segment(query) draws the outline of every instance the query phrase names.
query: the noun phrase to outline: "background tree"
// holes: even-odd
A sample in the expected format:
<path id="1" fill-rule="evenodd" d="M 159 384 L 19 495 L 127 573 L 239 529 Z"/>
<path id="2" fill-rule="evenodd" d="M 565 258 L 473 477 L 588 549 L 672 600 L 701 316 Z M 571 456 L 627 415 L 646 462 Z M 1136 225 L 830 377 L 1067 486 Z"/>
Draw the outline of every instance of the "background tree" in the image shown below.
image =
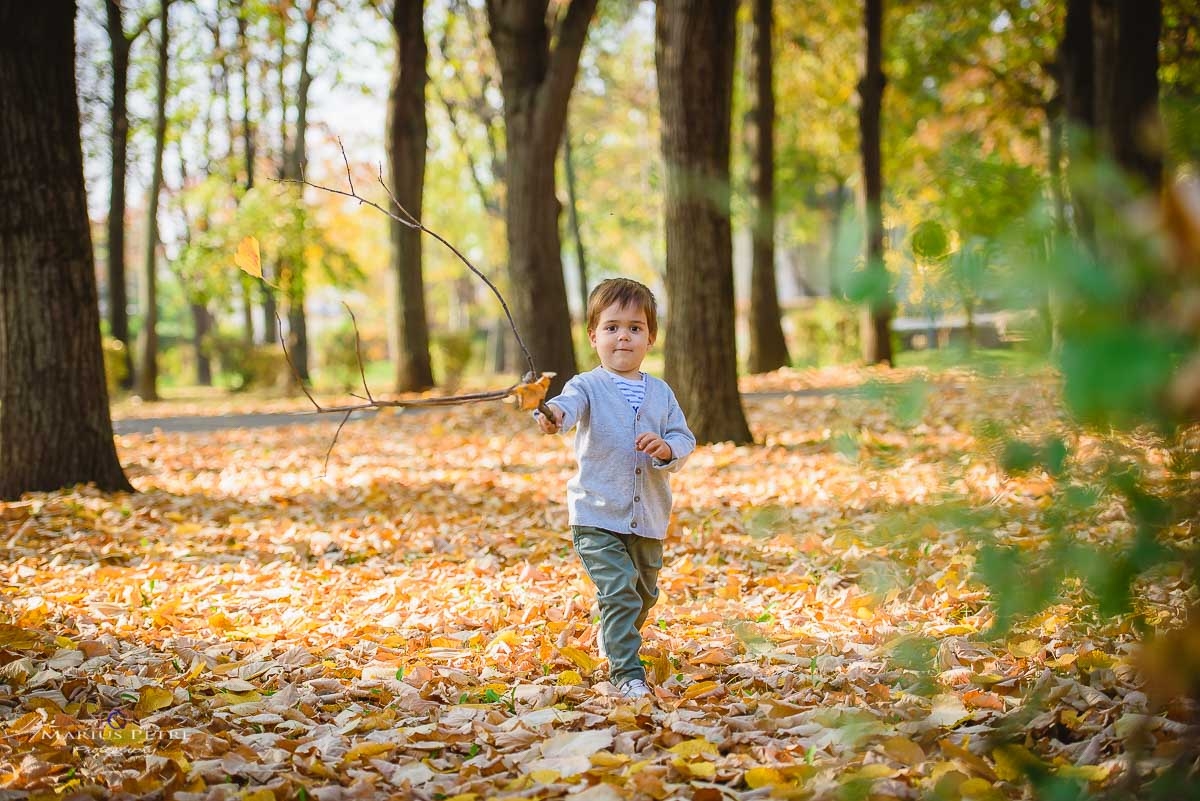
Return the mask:
<path id="1" fill-rule="evenodd" d="M 74 2 L 44 4 L 0 4 L 0 140 L 0 185 L 7 187 L 5 203 L 0 203 L 0 499 L 11 500 L 28 491 L 48 490 L 90 481 L 105 490 L 131 490 L 115 452 L 101 352 L 95 265 L 86 207 L 74 62 Z"/>
<path id="2" fill-rule="evenodd" d="M 729 0 L 664 0 L 656 6 L 656 57 L 662 124 L 662 150 L 666 170 L 665 203 L 667 311 L 665 338 L 666 379 L 672 386 L 700 442 L 731 441 L 744 444 L 752 440 L 738 393 L 734 322 L 732 253 L 730 211 L 730 133 L 736 3 Z"/>
<path id="3" fill-rule="evenodd" d="M 865 72 L 859 87 L 860 99 L 860 129 L 866 224 L 866 277 L 863 296 L 867 304 L 862 330 L 863 359 L 868 363 L 892 363 L 891 329 L 892 307 L 890 281 L 884 261 L 884 228 L 882 212 L 883 181 L 882 177 L 881 130 L 880 122 L 885 79 L 882 66 L 883 0 L 865 0 L 864 21 L 866 44 Z"/>
<path id="4" fill-rule="evenodd" d="M 751 105 L 746 117 L 746 136 L 750 161 L 750 189 L 752 196 L 751 228 L 753 244 L 749 322 L 750 335 L 748 368 L 751 373 L 767 372 L 788 365 L 789 355 L 782 328 L 776 276 L 775 244 L 774 141 L 775 119 L 772 0 L 754 0 L 753 6 L 747 75 L 750 86 Z"/>
<path id="5" fill-rule="evenodd" d="M 427 140 L 426 97 L 428 51 L 423 24 L 424 0 L 393 0 L 391 23 L 395 38 L 395 63 L 388 104 L 387 135 L 391 189 L 398 203 L 419 221 L 422 217 Z M 434 384 L 431 364 L 422 261 L 422 233 L 391 219 L 390 226 L 392 249 L 391 259 L 395 285 L 393 320 L 390 326 L 391 351 L 395 360 L 395 387 L 397 392 L 426 390 Z"/>
<path id="6" fill-rule="evenodd" d="M 297 181 L 304 177 L 307 148 L 309 98 L 313 77 L 310 66 L 310 57 L 319 11 L 320 0 L 311 0 L 302 13 L 303 34 L 297 59 L 298 77 L 295 91 L 296 111 L 291 145 L 289 149 L 285 121 L 281 126 L 280 154 L 282 165 L 282 176 L 285 181 Z M 295 372 L 301 382 L 310 383 L 309 348 L 305 308 L 306 288 L 306 273 L 303 259 L 286 261 L 281 260 L 280 280 L 287 294 L 290 351 Z M 285 106 L 288 92 L 284 75 L 286 60 L 287 22 L 286 9 L 282 10 L 280 72 L 280 102 Z M 302 202 L 303 190 L 299 193 Z"/>
<path id="7" fill-rule="evenodd" d="M 509 298 L 514 318 L 539 369 L 558 373 L 549 391 L 554 395 L 576 370 L 569 310 L 562 267 L 556 175 L 557 152 L 562 139 L 569 101 L 586 35 L 598 0 L 572 0 L 555 31 L 547 24 L 548 0 L 488 0 L 489 34 L 501 72 L 506 142 L 507 188 L 506 219 L 510 277 Z"/>
<path id="8" fill-rule="evenodd" d="M 143 317 L 138 343 L 139 356 L 136 383 L 138 395 L 144 400 L 156 400 L 158 375 L 158 342 L 157 331 L 158 309 L 157 280 L 157 259 L 159 240 L 158 213 L 159 199 L 163 183 L 163 158 L 166 136 L 166 109 L 168 89 L 169 45 L 169 13 L 171 0 L 163 0 L 159 17 L 160 33 L 157 49 L 156 95 L 152 176 L 147 196 L 146 223 L 146 248 L 142 281 L 141 306 Z"/>
<path id="9" fill-rule="evenodd" d="M 120 0 L 105 0 L 106 26 L 110 44 L 111 62 L 110 141 L 110 187 L 107 229 L 108 304 L 110 334 L 124 345 L 125 374 L 120 384 L 127 390 L 133 386 L 133 343 L 130 338 L 125 260 L 125 221 L 129 126 L 128 107 L 128 83 L 130 52 L 134 43 L 154 18 L 152 14 L 143 14 L 129 33 L 125 31 L 122 8 Z"/>

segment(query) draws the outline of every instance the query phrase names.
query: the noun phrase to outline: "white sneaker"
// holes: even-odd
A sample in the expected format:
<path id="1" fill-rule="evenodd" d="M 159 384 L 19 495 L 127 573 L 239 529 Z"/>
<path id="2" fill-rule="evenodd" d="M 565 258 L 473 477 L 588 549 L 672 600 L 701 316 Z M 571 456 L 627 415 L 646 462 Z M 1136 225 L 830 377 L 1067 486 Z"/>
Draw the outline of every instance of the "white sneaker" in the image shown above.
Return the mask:
<path id="1" fill-rule="evenodd" d="M 624 682 L 620 687 L 621 697 L 627 699 L 635 699 L 645 697 L 651 695 L 652 691 L 648 684 L 643 680 L 639 679 L 631 679 Z"/>

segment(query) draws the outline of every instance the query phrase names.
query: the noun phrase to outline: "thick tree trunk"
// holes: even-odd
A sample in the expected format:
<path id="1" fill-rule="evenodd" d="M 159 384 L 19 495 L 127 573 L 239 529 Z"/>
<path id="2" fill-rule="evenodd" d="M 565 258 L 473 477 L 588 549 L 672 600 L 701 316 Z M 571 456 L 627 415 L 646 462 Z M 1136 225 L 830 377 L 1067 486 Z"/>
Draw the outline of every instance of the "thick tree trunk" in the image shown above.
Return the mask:
<path id="1" fill-rule="evenodd" d="M 163 156 L 166 132 L 166 98 L 168 90 L 169 28 L 170 0 L 163 0 L 160 19 L 160 37 L 158 45 L 157 85 L 154 150 L 151 182 L 147 197 L 146 251 L 142 280 L 141 305 L 143 320 L 138 342 L 139 360 L 136 383 L 138 395 L 144 400 L 156 400 L 158 371 L 157 360 L 157 284 L 158 208 L 163 180 Z"/>
<path id="2" fill-rule="evenodd" d="M 427 139 L 426 98 L 428 50 L 423 27 L 424 0 L 395 0 L 391 19 L 396 43 L 396 58 L 389 98 L 387 125 L 388 153 L 392 191 L 399 204 L 418 220 L 422 218 Z M 429 346 L 429 334 L 424 291 L 421 232 L 391 220 L 392 266 L 396 294 L 392 301 L 391 349 L 395 359 L 395 388 L 397 392 L 422 391 L 434 385 Z"/>
<path id="3" fill-rule="evenodd" d="M 752 231 L 753 250 L 749 323 L 750 341 L 748 368 L 751 373 L 768 372 L 789 364 L 789 354 L 782 328 L 775 267 L 774 135 L 775 117 L 772 42 L 772 0 L 754 0 L 752 32 L 748 50 L 750 54 L 750 107 L 746 127 L 750 164 L 750 178 L 754 209 Z"/>
<path id="4" fill-rule="evenodd" d="M 113 439 L 99 332 L 98 295 L 85 197 L 74 65 L 74 2 L 0 4 L 0 186 L 0 326 L 0 499 L 11 500 L 28 491 L 45 491 L 91 481 L 104 490 L 132 490 L 119 465 Z"/>
<path id="5" fill-rule="evenodd" d="M 1158 94 L 1159 43 L 1162 25 L 1162 0 L 1117 0 L 1116 61 L 1119 66 L 1113 79 L 1108 138 L 1115 161 L 1144 186 L 1153 192 L 1161 188 L 1163 178 L 1162 142 L 1163 136 L 1158 109 Z"/>
<path id="6" fill-rule="evenodd" d="M 656 63 L 662 122 L 662 146 L 666 169 L 665 218 L 666 246 L 667 322 L 665 337 L 666 379 L 672 386 L 695 434 L 701 442 L 731 441 L 744 444 L 752 440 L 741 404 L 737 383 L 730 207 L 730 133 L 736 1 L 732 0 L 660 0 L 656 7 Z"/>
<path id="7" fill-rule="evenodd" d="M 508 242 L 511 310 L 537 370 L 557 373 L 549 392 L 554 395 L 577 370 L 562 265 L 558 222 L 559 208 L 555 185 L 555 164 L 580 55 L 597 0 L 572 0 L 556 35 L 554 50 L 546 20 L 548 0 L 488 0 L 489 35 L 501 69 L 507 153 L 506 233 Z"/>
<path id="8" fill-rule="evenodd" d="M 109 325 L 111 335 L 125 345 L 124 355 L 126 371 L 121 383 L 123 389 L 132 389 L 134 376 L 133 345 L 130 338 L 125 258 L 125 225 L 128 136 L 127 90 L 130 49 L 132 42 L 125 34 L 120 4 L 115 0 L 106 0 L 106 22 L 109 34 L 112 63 L 112 94 L 110 116 L 110 196 L 107 230 Z"/>
<path id="9" fill-rule="evenodd" d="M 890 332 L 892 309 L 889 281 L 884 263 L 884 232 L 882 216 L 881 110 L 885 79 L 882 67 L 883 0 L 866 0 L 864 17 L 866 34 L 866 70 L 859 86 L 861 147 L 864 181 L 867 230 L 866 255 L 868 272 L 873 274 L 869 284 L 875 288 L 868 300 L 861 327 L 863 358 L 869 364 L 891 364 L 893 360 Z"/>

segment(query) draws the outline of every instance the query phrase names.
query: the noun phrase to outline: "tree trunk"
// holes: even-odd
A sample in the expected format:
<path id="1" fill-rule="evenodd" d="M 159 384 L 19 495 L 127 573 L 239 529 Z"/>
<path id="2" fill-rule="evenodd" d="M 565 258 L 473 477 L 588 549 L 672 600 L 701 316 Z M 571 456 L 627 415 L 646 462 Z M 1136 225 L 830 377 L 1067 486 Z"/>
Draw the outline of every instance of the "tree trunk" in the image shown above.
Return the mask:
<path id="1" fill-rule="evenodd" d="M 125 226 L 128 135 L 127 90 L 130 48 L 133 42 L 125 33 L 120 4 L 115 0 L 106 0 L 106 22 L 109 36 L 112 62 L 112 94 L 110 116 L 110 196 L 107 232 L 109 323 L 111 335 L 124 344 L 125 375 L 120 382 L 121 387 L 127 390 L 132 388 L 134 375 L 133 350 L 129 329 L 125 258 Z"/>
<path id="2" fill-rule="evenodd" d="M 859 85 L 861 101 L 859 113 L 867 227 L 867 270 L 871 277 L 868 284 L 874 288 L 867 300 L 862 327 L 863 359 L 869 364 L 893 364 L 890 330 L 892 309 L 888 276 L 884 262 L 884 232 L 882 216 L 881 110 L 885 79 L 882 67 L 883 0 L 866 0 L 864 17 L 866 34 L 866 71 Z"/>
<path id="3" fill-rule="evenodd" d="M 13 500 L 28 491 L 47 491 L 88 481 L 107 491 L 132 490 L 120 466 L 114 445 L 99 333 L 98 295 L 85 195 L 74 66 L 74 2 L 0 4 L 0 138 L 0 181 L 6 199 L 0 205 L 0 499 Z"/>
<path id="4" fill-rule="evenodd" d="M 208 355 L 206 339 L 211 328 L 212 316 L 205 304 L 194 302 L 189 304 L 193 321 L 193 350 L 196 363 L 196 381 L 199 386 L 212 386 L 212 375 L 211 360 Z"/>
<path id="5" fill-rule="evenodd" d="M 139 366 L 136 383 L 138 395 L 144 400 L 157 400 L 157 379 L 158 375 L 157 356 L 157 298 L 156 275 L 158 236 L 158 208 L 163 179 L 163 156 L 166 132 L 166 98 L 168 90 L 169 28 L 170 0 L 163 0 L 160 19 L 160 36 L 158 51 L 154 151 L 151 182 L 147 197 L 146 251 L 142 282 L 141 302 L 143 321 L 139 339 Z"/>
<path id="6" fill-rule="evenodd" d="M 731 441 L 744 444 L 752 441 L 738 392 L 733 299 L 734 295 L 730 214 L 730 132 L 736 2 L 732 0 L 660 0 L 656 7 L 656 63 L 662 122 L 662 147 L 666 170 L 665 214 L 667 298 L 669 302 L 665 347 L 666 373 L 693 430 L 700 442 Z"/>
<path id="7" fill-rule="evenodd" d="M 427 139 L 426 98 L 428 50 L 423 27 L 424 0 L 395 0 L 391 20 L 396 42 L 395 64 L 388 105 L 387 132 L 391 187 L 397 202 L 417 220 L 422 218 Z M 393 220 L 389 223 L 392 245 L 391 256 L 396 295 L 393 299 L 391 334 L 395 366 L 395 388 L 397 392 L 422 391 L 433 386 L 428 325 L 423 280 L 422 233 Z"/>
<path id="8" fill-rule="evenodd" d="M 1048 148 L 1047 153 L 1051 194 L 1055 213 L 1054 232 L 1048 238 L 1058 239 L 1069 235 L 1070 227 L 1068 216 L 1068 195 L 1066 178 L 1063 166 L 1064 148 L 1066 133 L 1066 119 L 1065 106 L 1061 99 L 1061 84 L 1059 102 L 1052 101 L 1046 108 Z M 1060 306 L 1056 292 L 1051 282 L 1046 282 L 1044 301 L 1044 309 L 1050 352 L 1056 356 L 1061 353 Z M 1049 258 L 1054 244 L 1047 240 L 1045 257 Z"/>
<path id="9" fill-rule="evenodd" d="M 1113 78 L 1108 138 L 1116 162 L 1139 181 L 1143 188 L 1156 192 L 1161 188 L 1163 177 L 1162 147 L 1163 133 L 1158 111 L 1158 95 L 1159 43 L 1162 25 L 1162 0 L 1116 0 L 1116 62 L 1118 67 Z"/>
<path id="10" fill-rule="evenodd" d="M 1067 182 L 1070 192 L 1072 218 L 1076 232 L 1086 242 L 1094 241 L 1093 214 L 1088 202 L 1088 163 L 1093 159 L 1096 118 L 1096 97 L 1094 59 L 1094 35 L 1092 21 L 1091 0 L 1068 0 L 1063 33 L 1056 57 L 1057 75 L 1063 99 L 1067 164 Z"/>
<path id="11" fill-rule="evenodd" d="M 287 148 L 286 130 L 281 128 L 281 157 L 284 165 L 283 178 L 293 180 L 302 180 L 307 157 L 306 144 L 308 100 L 312 77 L 309 67 L 309 55 L 313 39 L 320 0 L 312 0 L 304 14 L 305 30 L 298 61 L 300 72 L 296 95 L 296 127 L 291 150 Z M 305 266 L 301 258 L 289 264 L 288 292 L 289 348 L 296 374 L 303 383 L 310 383 L 310 364 L 305 307 L 306 291 Z M 281 47 L 281 70 L 284 62 L 284 54 Z M 280 90 L 285 89 L 281 78 Z M 286 34 L 286 24 L 281 39 Z M 281 104 L 286 102 L 281 95 Z"/>
<path id="12" fill-rule="evenodd" d="M 579 57 L 598 0 L 571 0 L 551 48 L 551 33 L 546 22 L 548 0 L 487 0 L 490 38 L 500 66 L 506 135 L 507 183 L 506 222 L 510 277 L 509 296 L 514 320 L 530 352 L 530 367 L 558 373 L 549 390 L 553 396 L 577 370 L 562 265 L 558 222 L 559 208 L 555 185 L 556 156 L 565 125 L 568 102 L 578 69 Z"/>
<path id="13" fill-rule="evenodd" d="M 752 234 L 753 248 L 749 326 L 750 336 L 748 367 L 750 373 L 768 372 L 789 364 L 789 354 L 782 328 L 775 267 L 774 129 L 775 121 L 775 106 L 773 90 L 772 19 L 772 0 L 754 0 L 752 32 L 748 50 L 750 54 L 750 102 L 746 130 L 750 164 L 751 193 L 753 198 Z"/>
<path id="14" fill-rule="evenodd" d="M 576 178 L 568 123 L 564 128 L 563 140 L 564 150 L 563 159 L 568 201 L 568 222 L 575 244 L 580 296 L 580 319 L 586 322 L 587 312 L 587 304 L 589 296 L 588 275 L 585 246 L 583 242 L 577 206 Z"/>

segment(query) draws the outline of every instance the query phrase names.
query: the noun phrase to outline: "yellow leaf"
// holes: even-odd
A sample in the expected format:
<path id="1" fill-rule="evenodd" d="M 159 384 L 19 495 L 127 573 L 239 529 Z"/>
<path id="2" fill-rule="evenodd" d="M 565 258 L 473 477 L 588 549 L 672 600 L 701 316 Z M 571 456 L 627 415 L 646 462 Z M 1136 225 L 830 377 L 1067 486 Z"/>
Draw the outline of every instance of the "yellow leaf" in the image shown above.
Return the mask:
<path id="1" fill-rule="evenodd" d="M 1009 646 L 1009 651 L 1014 657 L 1021 658 L 1030 658 L 1042 650 L 1042 643 L 1035 639 L 1027 639 Z"/>
<path id="2" fill-rule="evenodd" d="M 17 626 L 2 624 L 0 628 L 0 646 L 16 650 L 27 650 L 32 648 L 41 640 L 36 633 Z"/>
<path id="3" fill-rule="evenodd" d="M 576 647 L 570 646 L 565 646 L 559 650 L 560 654 L 579 667 L 584 673 L 588 674 L 593 673 L 597 666 L 597 662 L 589 655 Z"/>
<path id="4" fill-rule="evenodd" d="M 963 801 L 1001 801 L 1003 795 L 987 780 L 980 778 L 970 778 L 960 784 L 958 789 Z"/>
<path id="5" fill-rule="evenodd" d="M 884 741 L 882 746 L 886 754 L 897 761 L 909 766 L 915 766 L 925 761 L 926 756 L 920 745 L 907 738 L 897 736 Z"/>
<path id="6" fill-rule="evenodd" d="M 269 789 L 257 789 L 245 791 L 237 797 L 242 801 L 275 801 L 275 795 L 273 791 Z"/>
<path id="7" fill-rule="evenodd" d="M 782 774 L 777 769 L 769 767 L 756 767 L 748 770 L 744 775 L 744 779 L 747 785 L 752 789 L 771 786 L 782 783 L 784 780 Z"/>
<path id="8" fill-rule="evenodd" d="M 379 742 L 365 742 L 357 745 L 350 749 L 343 758 L 341 764 L 344 767 L 362 758 L 378 756 L 394 749 L 395 745 L 391 743 Z"/>
<path id="9" fill-rule="evenodd" d="M 235 264 L 246 273 L 254 277 L 263 279 L 259 243 L 254 236 L 247 236 L 240 241 L 234 257 Z"/>
<path id="10" fill-rule="evenodd" d="M 719 755 L 717 746 L 704 738 L 691 739 L 679 743 L 669 749 L 670 752 L 682 757 L 688 758 L 697 757 L 703 755 L 709 755 L 715 757 Z"/>
<path id="11" fill-rule="evenodd" d="M 709 680 L 696 683 L 692 685 L 683 693 L 682 698 L 689 700 L 695 699 L 712 691 L 719 687 L 719 683 L 715 681 Z"/>
<path id="12" fill-rule="evenodd" d="M 1090 782 L 1102 782 L 1106 780 L 1114 768 L 1114 764 L 1110 763 L 1106 765 L 1083 765 L 1077 766 L 1067 765 L 1060 768 L 1056 771 L 1056 775 L 1069 779 L 1080 779 Z"/>
<path id="13" fill-rule="evenodd" d="M 1033 769 L 1044 768 L 1046 763 L 1022 745 L 1017 744 L 1001 745 L 993 751 L 991 755 L 996 765 L 995 772 L 998 778 L 1005 781 L 1014 782 L 1021 781 Z"/>
<path id="14" fill-rule="evenodd" d="M 1073 653 L 1066 653 L 1061 656 L 1051 660 L 1046 661 L 1046 666 L 1057 668 L 1066 668 L 1073 664 L 1078 658 L 1077 654 Z"/>
<path id="15" fill-rule="evenodd" d="M 630 757 L 624 754 L 615 754 L 609 751 L 599 751 L 591 755 L 591 763 L 594 767 L 605 768 L 619 767 L 629 762 Z"/>
<path id="16" fill-rule="evenodd" d="M 711 779 L 715 778 L 716 770 L 716 765 L 710 762 L 704 761 L 689 762 L 684 757 L 675 757 L 672 761 L 673 765 L 683 771 L 688 773 L 697 778 L 706 779 Z"/>
<path id="17" fill-rule="evenodd" d="M 535 781 L 541 784 L 549 784 L 557 781 L 561 775 L 559 771 L 551 769 L 538 769 L 530 772 L 529 776 Z"/>
<path id="18" fill-rule="evenodd" d="M 174 700 L 173 692 L 163 688 L 147 687 L 142 689 L 135 711 L 140 718 L 155 711 L 171 706 Z"/>
<path id="19" fill-rule="evenodd" d="M 582 677 L 576 670 L 566 670 L 559 674 L 557 682 L 558 686 L 575 686 L 583 683 Z"/>
<path id="20" fill-rule="evenodd" d="M 110 725 L 105 725 L 102 731 L 102 739 L 108 744 L 120 746 L 141 746 L 146 742 L 147 736 L 145 730 L 136 725 L 130 724 L 122 727 L 114 727 Z"/>
<path id="21" fill-rule="evenodd" d="M 897 775 L 897 771 L 884 763 L 878 762 L 864 765 L 857 770 L 852 772 L 846 779 L 846 781 L 857 779 L 873 780 L 884 778 L 891 778 Z"/>

